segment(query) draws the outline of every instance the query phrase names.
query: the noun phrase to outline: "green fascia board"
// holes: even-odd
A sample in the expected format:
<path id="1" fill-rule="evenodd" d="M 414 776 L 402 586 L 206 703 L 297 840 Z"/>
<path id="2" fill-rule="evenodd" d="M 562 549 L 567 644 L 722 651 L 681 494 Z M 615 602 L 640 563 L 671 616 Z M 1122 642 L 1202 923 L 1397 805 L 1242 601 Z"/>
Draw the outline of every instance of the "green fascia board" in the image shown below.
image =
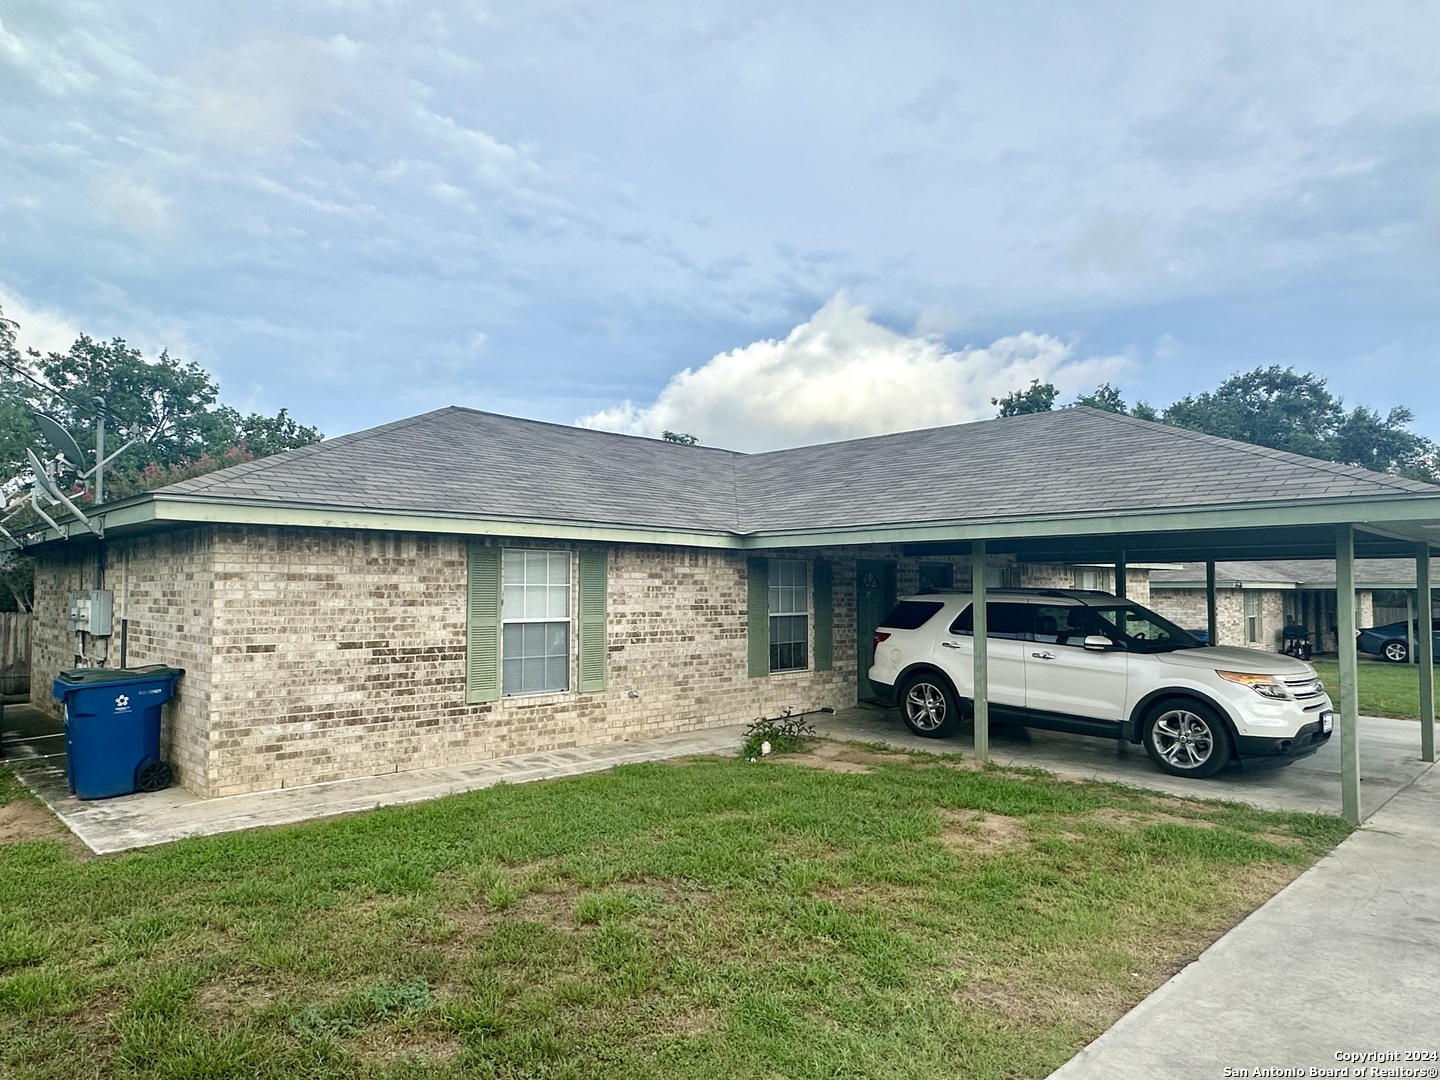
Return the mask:
<path id="1" fill-rule="evenodd" d="M 107 531 L 143 526 L 222 524 L 356 529 L 475 536 L 520 537 L 742 550 L 1073 537 L 1120 536 L 1137 533 L 1192 532 L 1197 530 L 1352 524 L 1377 527 L 1376 532 L 1402 531 L 1428 541 L 1419 530 L 1440 526 L 1440 495 L 1421 494 L 1116 512 L 1101 514 L 1040 515 L 836 529 L 801 529 L 750 533 L 678 530 L 604 523 L 479 517 L 456 514 L 417 513 L 256 501 L 222 500 L 149 493 L 107 507 L 97 513 Z M 42 540 L 60 539 L 50 529 Z"/>
<path id="2" fill-rule="evenodd" d="M 1217 590 L 1245 590 L 1294 591 L 1302 588 L 1301 584 L 1291 581 L 1282 582 L 1263 580 L 1244 580 L 1218 577 L 1215 586 Z M 1204 590 L 1208 587 L 1204 579 L 1185 581 L 1158 581 L 1151 578 L 1150 589 Z"/>
<path id="3" fill-rule="evenodd" d="M 1278 582 L 1261 580 L 1251 581 L 1242 581 L 1227 578 L 1216 581 L 1216 590 L 1232 590 L 1237 589 L 1279 591 L 1334 591 L 1337 587 L 1336 581 L 1314 580 Z M 1356 578 L 1355 584 L 1356 590 L 1367 591 L 1404 590 L 1417 588 L 1413 577 L 1408 583 L 1404 581 L 1368 581 Z M 1183 581 L 1150 581 L 1151 590 L 1203 590 L 1207 587 L 1204 579 Z"/>

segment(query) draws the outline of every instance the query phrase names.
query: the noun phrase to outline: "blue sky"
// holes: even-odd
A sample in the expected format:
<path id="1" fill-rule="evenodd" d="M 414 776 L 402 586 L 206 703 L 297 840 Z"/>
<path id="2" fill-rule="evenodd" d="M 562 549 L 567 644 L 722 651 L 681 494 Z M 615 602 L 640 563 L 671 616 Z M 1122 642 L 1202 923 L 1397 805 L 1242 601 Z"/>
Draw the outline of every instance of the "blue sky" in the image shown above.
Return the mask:
<path id="1" fill-rule="evenodd" d="M 1418 431 L 1440 439 L 1440 12 L 1431 2 L 983 3 L 461 3 L 426 5 L 357 0 L 216 5 L 0 0 L 0 303 L 31 346 L 62 348 L 79 329 L 196 360 L 218 376 L 227 402 L 271 413 L 280 407 L 334 435 L 449 404 L 653 434 L 667 426 L 745 450 L 994 415 L 989 398 L 1041 376 L 1072 396 L 1106 379 L 1158 406 L 1264 363 L 1317 371 L 1351 404 L 1412 407 Z"/>

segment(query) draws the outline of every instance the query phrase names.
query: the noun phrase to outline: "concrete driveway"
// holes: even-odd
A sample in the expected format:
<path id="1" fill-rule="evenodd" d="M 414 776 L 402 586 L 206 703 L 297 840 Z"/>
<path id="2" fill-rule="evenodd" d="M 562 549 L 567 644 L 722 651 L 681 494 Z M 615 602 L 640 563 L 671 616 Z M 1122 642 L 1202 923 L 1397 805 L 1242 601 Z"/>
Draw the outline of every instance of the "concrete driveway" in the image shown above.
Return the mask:
<path id="1" fill-rule="evenodd" d="M 991 722 L 991 758 L 996 764 L 1040 768 L 1068 777 L 1114 781 L 1185 797 L 1234 800 L 1269 809 L 1339 814 L 1341 806 L 1339 737 L 1335 737 L 1314 755 L 1278 769 L 1231 766 L 1209 780 L 1187 780 L 1159 772 L 1139 745 L 1047 731 L 1012 728 Z M 1360 717 L 1360 751 L 1362 818 L 1368 818 L 1430 766 L 1420 759 L 1420 730 L 1416 721 Z M 897 709 L 864 706 L 815 719 L 818 733 L 834 738 L 884 743 L 896 747 L 934 752 L 957 751 L 969 757 L 973 751 L 973 729 L 967 722 L 952 739 L 927 739 L 910 734 Z"/>

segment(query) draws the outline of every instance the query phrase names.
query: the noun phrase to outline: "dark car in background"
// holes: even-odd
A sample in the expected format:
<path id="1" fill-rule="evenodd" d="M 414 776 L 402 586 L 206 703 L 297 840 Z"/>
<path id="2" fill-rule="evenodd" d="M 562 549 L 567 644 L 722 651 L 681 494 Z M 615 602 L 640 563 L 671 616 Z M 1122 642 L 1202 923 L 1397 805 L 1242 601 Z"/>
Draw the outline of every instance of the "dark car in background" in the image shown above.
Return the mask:
<path id="1" fill-rule="evenodd" d="M 1359 651 L 1398 663 L 1408 662 L 1410 658 L 1410 639 L 1407 635 L 1405 621 L 1398 622 L 1362 629 L 1357 633 L 1357 646 Z M 1432 619 L 1432 637 L 1436 654 L 1440 656 L 1440 619 Z M 1418 634 L 1418 622 L 1412 625 L 1412 634 Z"/>

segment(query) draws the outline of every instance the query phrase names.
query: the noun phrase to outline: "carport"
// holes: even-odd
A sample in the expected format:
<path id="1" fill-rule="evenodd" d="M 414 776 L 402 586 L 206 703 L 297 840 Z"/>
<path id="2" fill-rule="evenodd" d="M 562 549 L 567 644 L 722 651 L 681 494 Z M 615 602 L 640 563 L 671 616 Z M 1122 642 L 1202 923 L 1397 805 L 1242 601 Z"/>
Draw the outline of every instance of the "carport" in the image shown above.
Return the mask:
<path id="1" fill-rule="evenodd" d="M 1342 758 L 1341 811 L 1346 821 L 1361 821 L 1354 563 L 1358 557 L 1414 560 L 1420 611 L 1431 595 L 1430 564 L 1433 537 L 1440 528 L 1440 491 L 1390 496 L 1335 497 L 1293 506 L 1253 505 L 1187 511 L 1113 515 L 1099 522 L 1063 521 L 994 522 L 955 529 L 955 538 L 905 545 L 903 550 L 915 556 L 968 554 L 972 561 L 972 593 L 976 638 L 984 638 L 987 585 L 983 570 L 990 556 L 1007 555 L 1022 563 L 1114 563 L 1117 594 L 1124 596 L 1127 563 L 1204 561 L 1207 568 L 1207 603 L 1211 641 L 1216 639 L 1215 562 L 1228 560 L 1331 559 L 1336 560 L 1340 682 L 1338 690 L 1337 734 Z M 1434 762 L 1434 654 L 1431 634 L 1421 634 L 1417 643 L 1420 683 L 1419 756 L 1425 762 Z M 987 648 L 974 650 L 974 753 L 981 762 L 990 760 Z"/>

